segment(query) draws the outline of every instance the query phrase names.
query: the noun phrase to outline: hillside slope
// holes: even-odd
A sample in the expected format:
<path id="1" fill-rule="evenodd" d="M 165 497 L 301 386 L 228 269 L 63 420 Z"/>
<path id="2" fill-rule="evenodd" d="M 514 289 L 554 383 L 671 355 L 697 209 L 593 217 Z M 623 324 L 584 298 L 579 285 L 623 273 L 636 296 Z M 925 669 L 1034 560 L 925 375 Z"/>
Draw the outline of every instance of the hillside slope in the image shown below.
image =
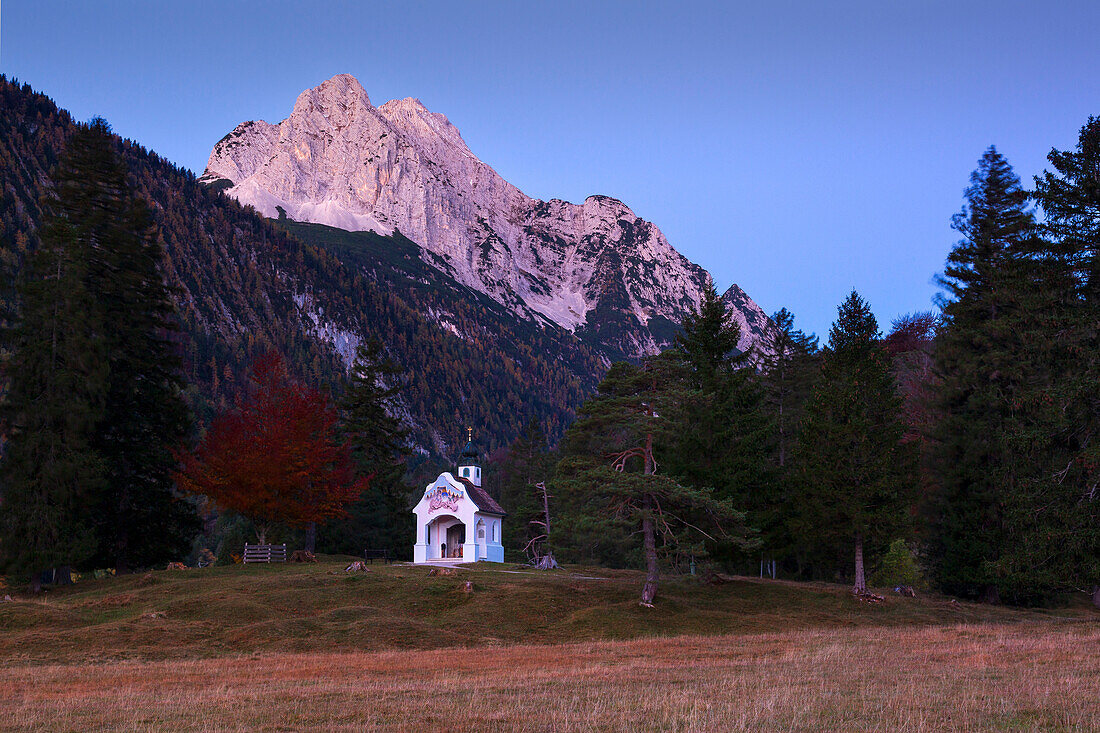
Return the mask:
<path id="1" fill-rule="evenodd" d="M 203 416 L 234 398 L 251 357 L 259 350 L 276 348 L 284 353 L 296 374 L 315 382 L 332 385 L 340 381 L 357 342 L 376 337 L 407 373 L 408 383 L 401 396 L 417 444 L 425 451 L 447 457 L 461 441 L 467 424 L 476 425 L 484 443 L 491 448 L 508 443 L 533 416 L 544 421 L 551 435 L 561 434 L 574 409 L 597 382 L 605 362 L 565 330 L 520 323 L 500 305 L 433 269 L 424 269 L 416 247 L 402 237 L 293 227 L 294 234 L 196 181 L 195 177 L 135 143 L 119 139 L 118 148 L 127 163 L 134 189 L 151 203 L 166 246 L 165 275 L 175 290 L 185 337 L 184 348 L 192 402 Z M 43 95 L 0 76 L 0 256 L 11 282 L 33 244 L 42 215 L 40 201 L 48 192 L 48 176 L 75 125 L 71 117 Z M 349 255 L 347 236 L 357 243 Z"/>
<path id="2" fill-rule="evenodd" d="M 905 598 L 891 595 L 884 605 L 869 606 L 855 602 L 846 586 L 739 579 L 714 587 L 690 576 L 663 579 L 655 609 L 642 608 L 637 601 L 642 572 L 575 567 L 558 572 L 539 572 L 523 566 L 460 569 L 456 575 L 429 577 L 428 568 L 405 565 L 373 565 L 368 573 L 344 574 L 342 562 L 332 561 L 313 565 L 233 566 L 181 571 L 162 571 L 79 583 L 52 590 L 46 599 L 0 605 L 0 654 L 9 663 L 93 660 L 109 658 L 189 658 L 265 652 L 313 652 L 439 648 L 481 644 L 548 643 L 695 634 L 752 633 L 837 627 L 1039 622 L 1060 623 L 1059 617 L 1095 618 L 1095 612 L 1062 610 L 1049 613 L 950 602 L 942 598 Z M 467 579 L 473 583 L 473 593 L 463 590 Z"/>

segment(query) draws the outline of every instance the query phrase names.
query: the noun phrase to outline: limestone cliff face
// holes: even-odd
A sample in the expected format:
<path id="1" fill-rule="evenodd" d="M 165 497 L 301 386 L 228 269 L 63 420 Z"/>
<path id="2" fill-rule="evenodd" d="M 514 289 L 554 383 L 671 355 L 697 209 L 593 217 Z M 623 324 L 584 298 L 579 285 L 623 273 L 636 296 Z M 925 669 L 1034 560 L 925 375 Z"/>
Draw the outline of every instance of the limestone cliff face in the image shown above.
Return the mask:
<path id="1" fill-rule="evenodd" d="M 276 126 L 260 121 L 244 122 L 215 145 L 201 181 L 226 187 L 227 194 L 273 218 L 282 210 L 291 219 L 353 230 L 391 234 L 396 230 L 435 256 L 424 258 L 463 284 L 486 294 L 524 318 L 553 323 L 599 345 L 611 358 L 652 353 L 667 343 L 685 311 L 698 303 L 711 275 L 679 254 L 656 226 L 639 218 L 621 201 L 596 195 L 579 204 L 531 199 L 471 153 L 457 129 L 441 114 L 428 111 L 417 99 L 392 100 L 375 108 L 361 84 L 351 75 L 338 75 L 299 96 L 290 115 Z M 744 323 L 742 348 L 759 338 L 755 304 L 738 289 L 734 316 Z"/>

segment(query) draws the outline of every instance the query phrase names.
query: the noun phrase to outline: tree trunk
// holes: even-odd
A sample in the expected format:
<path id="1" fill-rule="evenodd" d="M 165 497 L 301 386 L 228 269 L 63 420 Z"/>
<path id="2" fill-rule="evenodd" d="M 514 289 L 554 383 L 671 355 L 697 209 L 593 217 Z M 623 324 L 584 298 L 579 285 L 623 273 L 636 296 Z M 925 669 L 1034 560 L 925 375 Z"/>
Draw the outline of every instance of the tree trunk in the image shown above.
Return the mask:
<path id="1" fill-rule="evenodd" d="M 42 584 L 41 580 L 42 576 L 42 571 L 36 571 L 31 573 L 31 591 L 34 595 L 40 593 L 42 589 Z"/>
<path id="2" fill-rule="evenodd" d="M 863 552 L 863 543 L 861 535 L 857 534 L 855 546 L 855 578 L 853 588 L 853 593 L 862 593 L 866 591 L 866 585 Z"/>
<path id="3" fill-rule="evenodd" d="M 1100 585 L 1094 585 L 1092 596 L 1092 601 L 1097 608 L 1100 608 Z"/>
<path id="4" fill-rule="evenodd" d="M 266 544 L 266 538 L 268 527 L 267 525 L 255 525 L 257 536 L 257 544 L 263 545 Z"/>
<path id="5" fill-rule="evenodd" d="M 56 569 L 55 568 L 54 583 L 60 585 L 68 585 L 72 584 L 72 573 L 71 566 L 67 565 L 63 565 Z"/>
<path id="6" fill-rule="evenodd" d="M 785 454 L 786 444 L 784 422 L 783 400 L 780 399 L 778 407 L 778 425 L 779 441 L 778 464 L 781 469 L 785 466 Z"/>
<path id="7" fill-rule="evenodd" d="M 305 542 L 305 550 L 311 554 L 315 553 L 316 537 L 316 533 L 317 527 L 316 522 L 309 522 L 306 527 Z"/>
<path id="8" fill-rule="evenodd" d="M 653 514 L 654 504 L 651 494 L 646 494 L 643 499 L 643 518 L 642 522 L 644 553 L 646 565 L 646 578 L 642 593 L 641 604 L 652 607 L 656 594 L 658 581 L 658 568 L 655 536 L 656 532 Z"/>
<path id="9" fill-rule="evenodd" d="M 642 524 L 644 553 L 646 565 L 646 579 L 643 589 L 641 603 L 646 606 L 652 606 L 657 590 L 658 578 L 658 569 L 656 547 L 656 524 L 654 514 L 656 502 L 651 494 L 647 493 L 643 496 L 643 519 Z M 644 457 L 644 475 L 651 475 L 655 474 L 655 462 L 653 456 L 653 448 L 652 433 L 647 433 Z"/>
<path id="10" fill-rule="evenodd" d="M 545 532 L 549 540 L 550 530 L 550 513 L 548 503 L 548 494 L 545 482 L 540 482 L 539 486 L 541 487 L 542 491 L 544 507 L 545 525 Z"/>
<path id="11" fill-rule="evenodd" d="M 999 605 L 1000 603 L 999 591 L 996 585 L 987 585 L 984 590 L 982 599 L 984 603 L 995 605 Z"/>

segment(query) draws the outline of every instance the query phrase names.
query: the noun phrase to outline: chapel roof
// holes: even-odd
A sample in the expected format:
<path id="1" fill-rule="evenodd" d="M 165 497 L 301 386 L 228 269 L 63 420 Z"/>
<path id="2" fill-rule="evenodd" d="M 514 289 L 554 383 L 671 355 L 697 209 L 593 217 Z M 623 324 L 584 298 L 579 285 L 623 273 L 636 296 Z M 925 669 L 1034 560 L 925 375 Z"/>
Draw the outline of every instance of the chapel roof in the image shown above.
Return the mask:
<path id="1" fill-rule="evenodd" d="M 482 512 L 505 516 L 507 514 L 499 504 L 481 487 L 477 486 L 472 482 L 467 479 L 455 476 L 455 480 L 461 483 L 466 490 L 467 495 Z"/>

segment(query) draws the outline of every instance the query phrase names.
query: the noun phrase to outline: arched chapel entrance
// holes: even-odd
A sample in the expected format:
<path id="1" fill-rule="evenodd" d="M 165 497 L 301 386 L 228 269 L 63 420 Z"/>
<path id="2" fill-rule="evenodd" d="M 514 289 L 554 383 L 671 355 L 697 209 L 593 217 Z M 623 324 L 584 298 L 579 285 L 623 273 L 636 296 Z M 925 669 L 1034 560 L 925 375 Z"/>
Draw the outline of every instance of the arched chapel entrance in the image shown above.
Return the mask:
<path id="1" fill-rule="evenodd" d="M 465 525 L 460 522 L 448 527 L 446 531 L 446 544 L 445 549 L 446 553 L 445 557 L 452 558 L 462 558 L 462 546 L 466 539 L 466 530 Z"/>

